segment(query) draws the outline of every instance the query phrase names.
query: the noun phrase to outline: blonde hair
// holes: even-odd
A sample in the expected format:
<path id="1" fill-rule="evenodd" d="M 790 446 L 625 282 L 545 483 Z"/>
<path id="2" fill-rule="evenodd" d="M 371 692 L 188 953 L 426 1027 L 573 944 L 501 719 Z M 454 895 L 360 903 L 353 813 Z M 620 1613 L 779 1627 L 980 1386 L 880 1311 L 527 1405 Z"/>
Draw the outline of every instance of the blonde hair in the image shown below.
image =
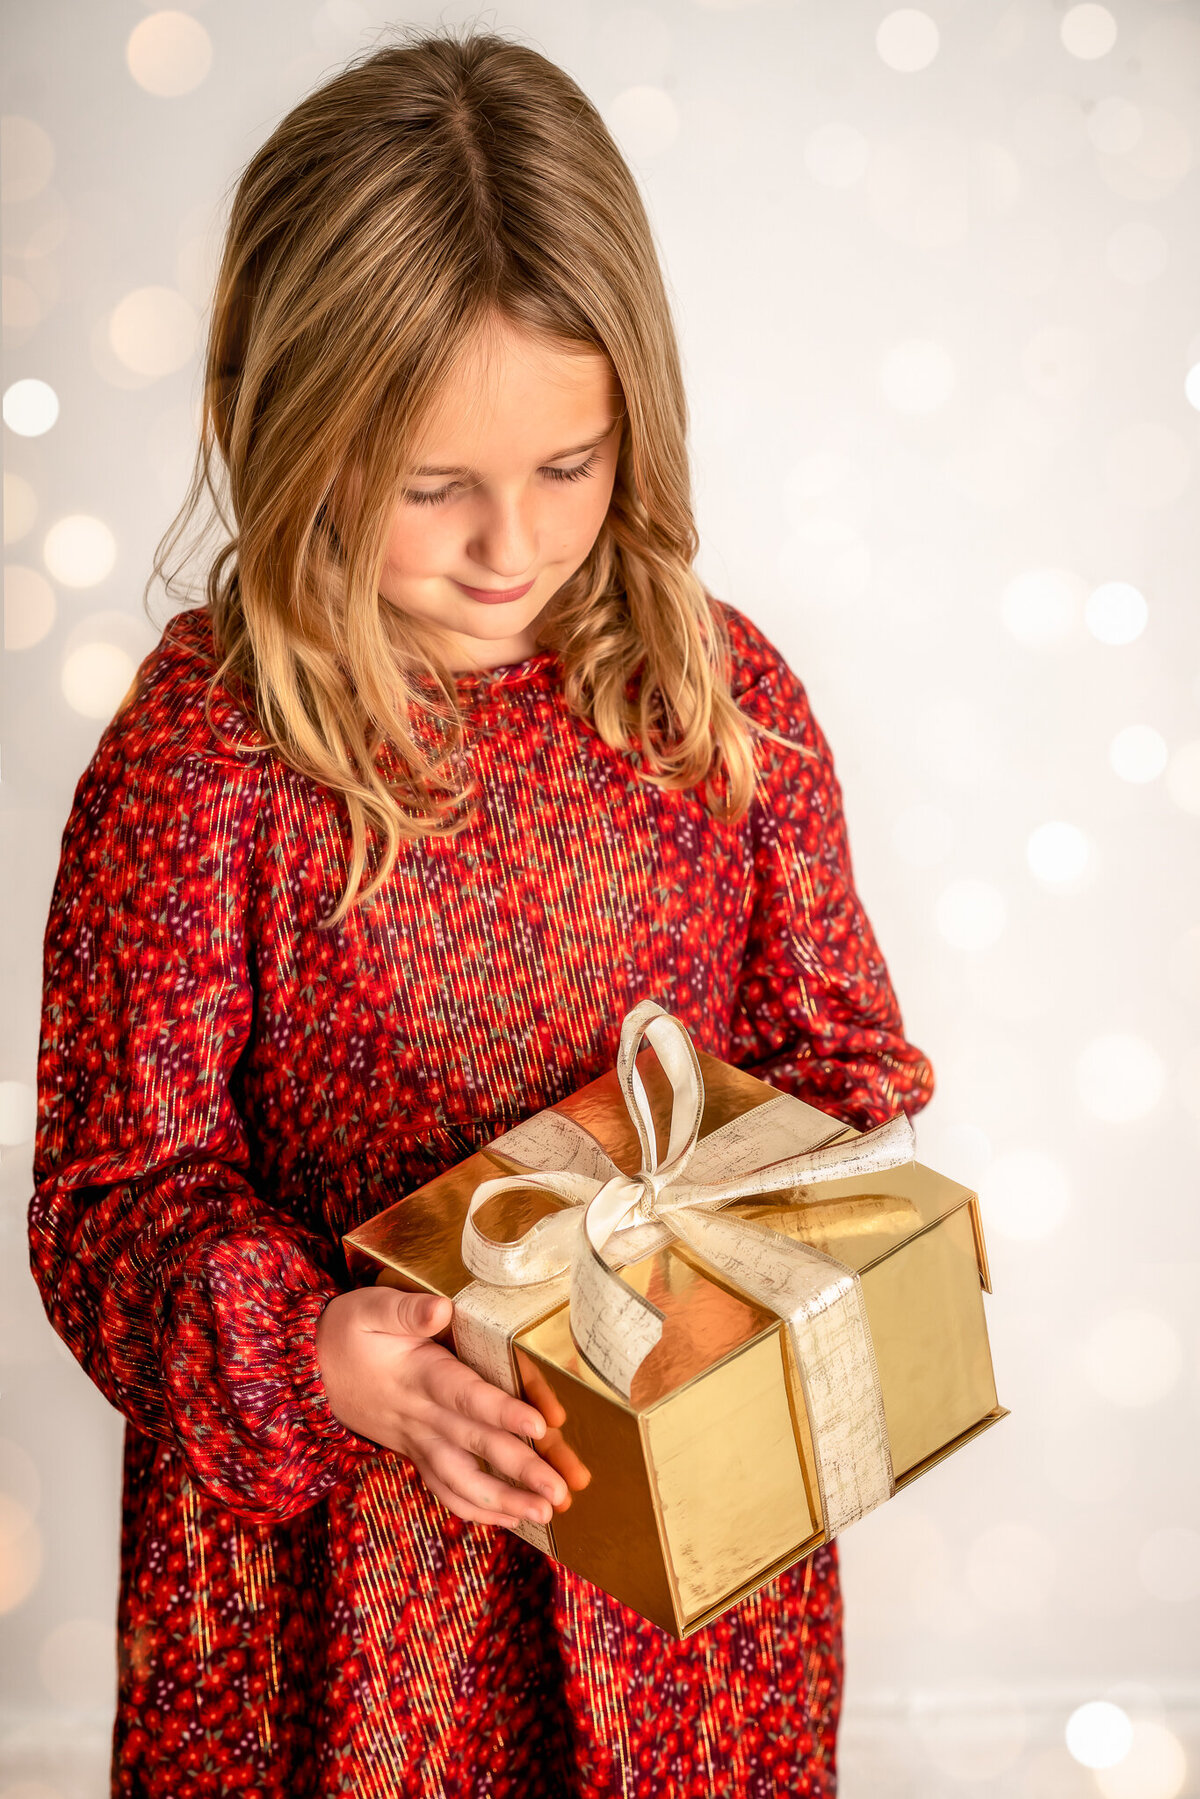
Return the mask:
<path id="1" fill-rule="evenodd" d="M 715 816 L 742 817 L 754 793 L 753 728 L 730 694 L 723 617 L 691 566 L 699 547 L 690 498 L 686 403 L 677 344 L 651 229 L 634 179 L 595 108 L 568 74 L 532 49 L 492 33 L 411 36 L 361 57 L 292 108 L 246 167 L 236 189 L 212 306 L 205 362 L 200 440 L 188 496 L 157 550 L 153 571 L 173 593 L 168 563 L 207 494 L 227 535 L 204 580 L 219 662 L 214 680 L 250 704 L 265 741 L 291 765 L 344 796 L 352 830 L 349 881 L 331 926 L 382 886 L 405 839 L 463 828 L 472 792 L 454 680 L 419 624 L 379 599 L 389 522 L 417 434 L 463 350 L 499 319 L 557 346 L 605 353 L 622 390 L 625 416 L 610 509 L 588 557 L 542 614 L 537 643 L 561 654 L 566 701 L 611 746 L 631 753 L 643 777 L 670 789 L 700 787 Z M 384 851 L 366 886 L 369 829 Z M 378 764 L 388 744 L 399 772 L 389 781 Z"/>

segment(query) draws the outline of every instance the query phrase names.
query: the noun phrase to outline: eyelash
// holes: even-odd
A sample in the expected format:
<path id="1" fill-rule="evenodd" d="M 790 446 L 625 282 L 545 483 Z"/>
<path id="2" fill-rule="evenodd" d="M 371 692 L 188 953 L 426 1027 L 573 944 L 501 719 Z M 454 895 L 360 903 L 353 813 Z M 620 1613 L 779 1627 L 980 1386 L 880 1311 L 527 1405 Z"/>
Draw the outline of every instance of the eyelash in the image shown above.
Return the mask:
<path id="1" fill-rule="evenodd" d="M 593 475 L 599 454 L 594 450 L 584 464 L 568 470 L 546 468 L 543 472 L 552 480 L 566 482 L 573 481 Z M 461 484 L 454 481 L 443 489 L 431 492 L 406 491 L 405 498 L 410 502 L 420 505 L 434 505 L 447 500 Z"/>

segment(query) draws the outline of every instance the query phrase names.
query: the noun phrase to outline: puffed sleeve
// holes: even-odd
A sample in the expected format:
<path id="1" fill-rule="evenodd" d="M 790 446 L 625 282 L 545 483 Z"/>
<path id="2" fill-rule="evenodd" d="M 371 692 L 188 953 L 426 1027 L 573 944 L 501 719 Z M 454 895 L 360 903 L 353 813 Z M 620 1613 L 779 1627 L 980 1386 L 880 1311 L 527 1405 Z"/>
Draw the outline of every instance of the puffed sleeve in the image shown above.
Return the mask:
<path id="1" fill-rule="evenodd" d="M 933 1072 L 923 1052 L 908 1041 L 884 960 L 854 885 L 841 792 L 827 741 L 813 715 L 803 685 L 780 654 L 745 616 L 726 607 L 733 653 L 732 688 L 745 713 L 789 741 L 791 748 L 759 736 L 756 747 L 757 793 L 750 821 L 754 852 L 754 906 L 732 1021 L 732 1061 L 769 1083 L 861 1129 L 884 1121 L 902 1111 L 913 1116 L 933 1095 Z"/>
<path id="2" fill-rule="evenodd" d="M 315 1325 L 322 1307 L 339 1288 L 334 1242 L 268 1202 L 252 1178 L 247 1130 L 237 1104 L 238 1065 L 251 1033 L 255 1004 L 247 921 L 253 847 L 264 785 L 263 760 L 197 746 L 195 682 L 185 700 L 164 690 L 171 659 L 161 644 L 139 671 L 144 698 L 127 697 L 78 784 L 64 834 L 45 936 L 33 1194 L 28 1217 L 32 1269 L 50 1321 L 94 1382 L 135 1428 L 177 1446 L 197 1482 L 234 1511 L 261 1520 L 283 1519 L 311 1506 L 375 1448 L 342 1427 L 328 1406 L 315 1355 Z"/>

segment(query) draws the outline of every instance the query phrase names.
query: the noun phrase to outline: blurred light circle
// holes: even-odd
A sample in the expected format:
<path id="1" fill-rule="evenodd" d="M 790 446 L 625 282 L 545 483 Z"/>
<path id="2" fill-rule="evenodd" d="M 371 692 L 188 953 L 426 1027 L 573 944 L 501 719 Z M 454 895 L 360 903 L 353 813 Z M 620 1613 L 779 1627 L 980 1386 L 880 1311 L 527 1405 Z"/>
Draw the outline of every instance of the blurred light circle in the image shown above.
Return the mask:
<path id="1" fill-rule="evenodd" d="M 944 346 L 931 340 L 912 339 L 899 343 L 887 352 L 881 365 L 880 376 L 886 398 L 897 410 L 908 413 L 928 413 L 945 404 L 953 391 L 956 377 L 954 361 Z"/>
<path id="2" fill-rule="evenodd" d="M 65 658 L 61 673 L 61 689 L 69 705 L 83 717 L 110 720 L 132 683 L 136 670 L 133 659 L 119 646 L 101 642 L 92 642 L 80 646 Z"/>
<path id="3" fill-rule="evenodd" d="M 656 155 L 671 145 L 679 136 L 680 120 L 677 106 L 666 89 L 653 85 L 636 85 L 619 92 L 606 110 L 607 121 L 614 134 L 634 157 Z"/>
<path id="4" fill-rule="evenodd" d="M 126 61 L 133 79 L 146 91 L 160 97 L 177 97 L 193 90 L 204 80 L 212 64 L 212 44 L 206 29 L 189 14 L 174 10 L 163 10 L 152 13 L 135 26 L 126 43 Z"/>
<path id="5" fill-rule="evenodd" d="M 1143 131 L 1142 115 L 1138 107 L 1124 96 L 1110 95 L 1099 100 L 1088 115 L 1087 132 L 1095 147 L 1106 154 L 1118 155 L 1127 153 L 1135 147 Z"/>
<path id="6" fill-rule="evenodd" d="M 1156 1313 L 1136 1307 L 1116 1312 L 1093 1328 L 1084 1340 L 1080 1350 L 1083 1370 L 1092 1387 L 1104 1398 L 1115 1404 L 1133 1408 L 1153 1404 L 1167 1395 L 1177 1383 L 1183 1366 L 1182 1348 L 1177 1334 L 1168 1321 Z"/>
<path id="7" fill-rule="evenodd" d="M 1184 1526 L 1167 1526 L 1154 1531 L 1142 1544 L 1137 1557 L 1138 1574 L 1143 1588 L 1153 1597 L 1165 1603 L 1187 1603 L 1200 1598 L 1200 1531 Z"/>
<path id="8" fill-rule="evenodd" d="M 1094 1778 L 1102 1799 L 1177 1799 L 1182 1792 L 1187 1778 L 1187 1757 L 1178 1737 L 1163 1724 L 1149 1720 L 1138 1720 L 1133 1723 L 1131 1746 L 1126 1756 L 1114 1766 L 1096 1771 Z"/>
<path id="9" fill-rule="evenodd" d="M 1002 892 L 991 883 L 976 879 L 959 879 L 943 890 L 936 903 L 935 916 L 937 927 L 943 938 L 954 947 L 972 953 L 981 952 L 996 943 L 1004 931 L 1007 910 Z"/>
<path id="10" fill-rule="evenodd" d="M 1185 378 L 1185 396 L 1191 405 L 1200 411 L 1200 362 L 1189 369 Z"/>
<path id="11" fill-rule="evenodd" d="M 1144 784 L 1157 778 L 1167 766 L 1168 754 L 1166 742 L 1158 731 L 1147 725 L 1131 725 L 1123 729 L 1114 736 L 1109 749 L 1110 766 L 1120 779 L 1136 784 Z"/>
<path id="12" fill-rule="evenodd" d="M 942 808 L 922 803 L 908 808 L 896 818 L 892 831 L 893 841 L 901 857 L 913 867 L 931 867 L 945 860 L 951 852 L 953 837 L 953 825 L 950 817 Z"/>
<path id="13" fill-rule="evenodd" d="M 3 497 L 4 517 L 4 541 L 6 545 L 18 541 L 26 535 L 34 524 L 37 514 L 37 504 L 36 495 L 31 484 L 18 474 L 6 471 L 4 475 Z"/>
<path id="14" fill-rule="evenodd" d="M 151 286 L 132 291 L 121 300 L 110 315 L 108 330 L 112 349 L 121 362 L 137 374 L 157 378 L 178 370 L 191 359 L 196 346 L 197 316 L 188 301 L 177 291 L 163 286 Z"/>
<path id="15" fill-rule="evenodd" d="M 1160 1102 L 1165 1084 L 1165 1068 L 1153 1046 L 1141 1038 L 1128 1033 L 1110 1033 L 1093 1040 L 1083 1050 L 1077 1064 L 1077 1087 L 1085 1108 L 1097 1118 L 1114 1123 L 1132 1122 L 1146 1116 Z"/>
<path id="16" fill-rule="evenodd" d="M 1073 6 L 1064 14 L 1060 24 L 1060 34 L 1063 45 L 1071 55 L 1083 60 L 1095 60 L 1107 54 L 1116 42 L 1117 34 L 1116 20 L 1107 8 L 1099 4 L 1086 3 Z"/>
<path id="17" fill-rule="evenodd" d="M 1133 221 L 1117 228 L 1109 237 L 1105 246 L 1105 261 L 1110 274 L 1131 286 L 1146 285 L 1157 279 L 1167 266 L 1169 255 L 1167 240 L 1157 227 L 1145 221 Z"/>
<path id="18" fill-rule="evenodd" d="M 53 587 L 39 571 L 20 565 L 8 565 L 4 575 L 4 648 L 8 651 L 17 651 L 29 648 L 46 637 L 53 626 L 56 615 L 57 605 Z"/>
<path id="19" fill-rule="evenodd" d="M 1129 583 L 1116 581 L 1101 584 L 1090 593 L 1085 606 L 1085 620 L 1090 633 L 1100 642 L 1111 645 L 1121 645 L 1134 641 L 1145 629 L 1148 618 L 1148 605 L 1142 593 Z"/>
<path id="20" fill-rule="evenodd" d="M 866 171 L 869 155 L 868 141 L 862 133 L 850 125 L 833 122 L 818 127 L 807 135 L 804 145 L 804 164 L 810 176 L 820 184 L 835 188 L 849 187 L 861 180 Z"/>
<path id="21" fill-rule="evenodd" d="M 826 499 L 846 483 L 853 466 L 849 457 L 842 452 L 828 449 L 811 453 L 790 468 L 784 480 L 784 496 L 790 516 L 794 521 L 811 502 Z"/>
<path id="22" fill-rule="evenodd" d="M 1033 1615 L 1044 1608 L 1054 1572 L 1054 1549 L 1043 1532 L 1017 1521 L 997 1524 L 982 1532 L 969 1546 L 966 1557 L 966 1580 L 971 1593 L 988 1611 L 1001 1616 Z"/>
<path id="23" fill-rule="evenodd" d="M 889 67 L 899 72 L 916 72 L 930 65 L 938 53 L 940 38 L 937 26 L 928 14 L 918 9 L 904 8 L 892 12 L 883 19 L 876 32 L 876 47 L 881 60 Z"/>
<path id="24" fill-rule="evenodd" d="M 994 1781 L 1017 1763 L 1027 1743 L 1028 1723 L 1023 1705 L 1012 1690 L 981 1681 L 963 1684 L 925 1700 L 919 1693 L 909 1701 L 908 1718 L 931 1761 L 940 1772 L 956 1782 L 973 1784 Z"/>
<path id="25" fill-rule="evenodd" d="M 0 1614 L 13 1610 L 32 1592 L 39 1578 L 42 1564 L 42 1546 L 41 1537 L 30 1510 L 9 1494 L 0 1492 Z"/>
<path id="26" fill-rule="evenodd" d="M 1066 1216 L 1071 1204 L 1070 1184 L 1060 1162 L 1045 1152 L 1034 1148 L 1010 1151 L 992 1161 L 979 1177 L 978 1190 L 989 1230 L 993 1228 L 1004 1238 L 1017 1242 L 1040 1241 L 1056 1232 Z"/>
<path id="27" fill-rule="evenodd" d="M 1050 821 L 1036 828 L 1027 840 L 1026 855 L 1030 870 L 1039 881 L 1051 887 L 1078 883 L 1087 872 L 1092 854 L 1090 841 L 1079 827 L 1063 821 Z"/>
<path id="28" fill-rule="evenodd" d="M 13 1147 L 33 1140 L 36 1122 L 36 1091 L 29 1083 L 7 1080 L 0 1082 L 0 1146 Z"/>
<path id="29" fill-rule="evenodd" d="M 1119 1706 L 1103 1701 L 1091 1701 L 1077 1708 L 1068 1719 L 1065 1732 L 1066 1745 L 1073 1758 L 1083 1766 L 1093 1770 L 1111 1767 L 1127 1754 L 1132 1743 L 1132 1727 L 1129 1717 Z"/>
<path id="30" fill-rule="evenodd" d="M 116 1680 L 116 1639 L 113 1627 L 91 1619 L 70 1619 L 56 1626 L 45 1639 L 38 1654 L 38 1667 L 45 1690 L 63 1709 L 77 1711 L 110 1706 L 115 1698 Z"/>
<path id="31" fill-rule="evenodd" d="M 43 557 L 51 576 L 61 585 L 72 588 L 84 588 L 102 582 L 113 568 L 116 558 L 116 542 L 108 526 L 94 516 L 79 514 L 61 518 L 48 531 L 43 544 Z"/>
<path id="32" fill-rule="evenodd" d="M 1097 158 L 1098 171 L 1108 187 L 1121 198 L 1137 202 L 1154 202 L 1170 194 L 1194 167 L 1194 146 L 1187 124 L 1175 114 L 1160 106 L 1147 104 L 1142 107 L 1142 129 L 1134 146 L 1123 154 L 1115 156 L 1100 153 Z"/>
<path id="33" fill-rule="evenodd" d="M 1170 504 L 1185 491 L 1191 476 L 1191 457 L 1186 443 L 1175 431 L 1154 421 L 1145 420 L 1128 423 L 1110 437 L 1104 455 L 1106 481 L 1113 498 L 1138 509 L 1149 510 Z"/>
<path id="34" fill-rule="evenodd" d="M 1058 569 L 1030 570 L 1011 580 L 1003 591 L 1001 606 L 1003 622 L 1013 637 L 1028 647 L 1040 648 L 1063 642 L 1071 636 L 1078 617 L 1083 584 L 1079 577 L 1070 571 Z"/>
<path id="35" fill-rule="evenodd" d="M 1045 93 L 1031 96 L 1018 107 L 1013 120 L 1013 134 L 1018 153 L 1030 161 L 1047 168 L 1063 167 L 1083 150 L 1086 139 L 1085 115 L 1079 101 L 1072 95 L 1060 93 Z"/>
<path id="36" fill-rule="evenodd" d="M 1166 787 L 1171 798 L 1180 809 L 1194 815 L 1200 816 L 1200 741 L 1191 741 L 1180 746 L 1170 758 L 1166 771 Z"/>
<path id="37" fill-rule="evenodd" d="M 13 383 L 5 390 L 3 398 L 3 416 L 5 424 L 18 435 L 30 437 L 42 435 L 51 429 L 58 418 L 59 404 L 57 394 L 47 383 L 35 378 L 24 378 Z"/>
<path id="38" fill-rule="evenodd" d="M 55 162 L 54 143 L 43 127 L 27 117 L 14 114 L 4 116 L 0 123 L 0 196 L 5 204 L 21 203 L 34 197 L 46 187 L 53 173 Z"/>

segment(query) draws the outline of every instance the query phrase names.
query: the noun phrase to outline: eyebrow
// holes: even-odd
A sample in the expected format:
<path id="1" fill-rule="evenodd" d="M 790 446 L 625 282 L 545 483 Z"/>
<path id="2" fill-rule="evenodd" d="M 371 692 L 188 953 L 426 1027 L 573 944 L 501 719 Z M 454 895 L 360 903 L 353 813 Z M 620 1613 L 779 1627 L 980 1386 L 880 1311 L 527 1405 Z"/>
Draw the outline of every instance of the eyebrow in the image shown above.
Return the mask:
<path id="1" fill-rule="evenodd" d="M 556 453 L 543 459 L 547 462 L 553 462 L 568 456 L 581 453 L 594 448 L 609 435 L 617 421 L 615 420 L 588 441 Z M 474 476 L 477 472 L 465 466 L 424 466 L 410 472 L 415 477 L 444 476 L 448 475 L 463 476 Z"/>

